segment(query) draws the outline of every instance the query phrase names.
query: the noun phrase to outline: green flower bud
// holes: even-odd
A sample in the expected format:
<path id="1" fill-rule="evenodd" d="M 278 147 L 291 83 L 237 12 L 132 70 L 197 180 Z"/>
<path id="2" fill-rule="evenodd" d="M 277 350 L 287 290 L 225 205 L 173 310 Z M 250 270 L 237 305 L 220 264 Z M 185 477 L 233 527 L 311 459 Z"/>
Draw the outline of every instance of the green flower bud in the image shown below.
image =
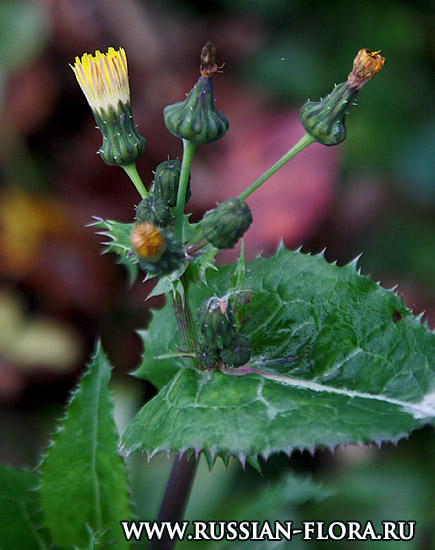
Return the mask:
<path id="1" fill-rule="evenodd" d="M 85 53 L 80 60 L 78 56 L 72 68 L 90 106 L 98 127 L 102 133 L 103 139 L 99 152 L 104 162 L 109 165 L 126 166 L 134 164 L 144 152 L 146 147 L 146 140 L 137 132 L 132 115 L 126 55 L 122 47 L 117 51 L 110 47 L 106 55 L 97 50 L 94 56 Z"/>
<path id="2" fill-rule="evenodd" d="M 203 302 L 198 312 L 198 322 L 200 330 L 204 338 L 205 346 L 220 349 L 230 345 L 235 333 L 235 321 L 229 304 L 224 300 L 217 297 L 212 297 Z"/>
<path id="3" fill-rule="evenodd" d="M 349 107 L 355 100 L 359 90 L 382 69 L 385 59 L 376 52 L 365 49 L 361 49 L 356 56 L 351 73 L 349 73 L 347 81 L 335 86 L 332 92 L 318 102 L 307 101 L 300 110 L 300 119 L 306 131 L 318 142 L 328 146 L 337 145 L 345 140 L 347 133 L 345 122 L 345 116 Z"/>
<path id="4" fill-rule="evenodd" d="M 176 159 L 172 160 L 170 159 L 159 164 L 155 171 L 155 184 L 152 192 L 158 197 L 162 198 L 168 203 L 170 207 L 174 207 L 176 203 L 182 164 L 180 160 Z M 190 198 L 191 194 L 190 187 L 190 175 L 186 196 L 186 203 Z"/>
<path id="5" fill-rule="evenodd" d="M 228 129 L 229 123 L 225 116 L 216 109 L 212 76 L 222 68 L 215 64 L 215 55 L 216 51 L 213 45 L 209 42 L 204 47 L 201 53 L 200 77 L 193 89 L 189 92 L 185 100 L 165 107 L 164 112 L 164 119 L 167 129 L 178 138 L 197 143 L 210 143 L 223 137 Z"/>
<path id="6" fill-rule="evenodd" d="M 247 336 L 240 334 L 236 334 L 229 346 L 221 350 L 220 353 L 221 358 L 224 363 L 229 366 L 239 367 L 247 363 L 251 357 L 252 351 L 252 345 L 250 340 Z"/>
<path id="7" fill-rule="evenodd" d="M 168 203 L 162 198 L 152 195 L 151 195 L 140 202 L 136 208 L 136 218 L 138 221 L 149 222 L 158 227 L 166 227 L 171 222 L 171 212 Z"/>
<path id="8" fill-rule="evenodd" d="M 250 208 L 242 199 L 236 198 L 230 198 L 222 203 L 218 204 L 216 208 L 207 212 L 201 222 L 201 228 L 206 239 L 215 247 L 221 249 L 233 248 L 236 243 L 243 235 L 249 227 L 252 222 L 252 214 Z"/>
<path id="9" fill-rule="evenodd" d="M 209 368 L 215 365 L 219 360 L 219 350 L 213 347 L 208 346 L 203 343 L 199 343 L 196 349 L 196 356 L 199 363 L 203 368 Z"/>
<path id="10" fill-rule="evenodd" d="M 334 87 L 333 91 L 320 101 L 318 102 L 307 101 L 302 107 L 300 113 L 300 119 L 306 131 L 317 141 L 327 146 L 337 145 L 346 139 L 347 132 L 345 122 L 345 117 L 348 108 L 351 103 L 357 96 L 357 90 L 348 86 L 345 82 Z"/>

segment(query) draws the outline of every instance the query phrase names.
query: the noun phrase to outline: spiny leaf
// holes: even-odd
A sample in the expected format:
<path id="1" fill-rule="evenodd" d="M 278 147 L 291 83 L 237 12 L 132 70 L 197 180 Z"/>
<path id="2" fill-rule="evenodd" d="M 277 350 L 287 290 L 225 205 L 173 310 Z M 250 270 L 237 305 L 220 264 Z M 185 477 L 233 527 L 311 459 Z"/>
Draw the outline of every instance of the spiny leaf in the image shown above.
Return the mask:
<path id="1" fill-rule="evenodd" d="M 127 269 L 129 280 L 131 285 L 135 282 L 139 273 L 139 268 L 132 253 L 130 239 L 130 234 L 134 224 L 132 223 L 123 223 L 112 220 L 106 220 L 99 218 L 94 218 L 97 220 L 90 225 L 93 227 L 104 229 L 104 231 L 97 233 L 111 240 L 103 242 L 105 253 L 115 253 L 118 257 L 118 263 L 122 264 Z"/>
<path id="2" fill-rule="evenodd" d="M 253 352 L 251 363 L 241 368 L 199 372 L 182 359 L 161 361 L 152 358 L 177 347 L 176 325 L 168 305 L 155 314 L 149 330 L 142 334 L 145 344 L 144 360 L 136 375 L 149 379 L 159 387 L 165 386 L 153 400 L 146 404 L 122 436 L 128 451 L 142 449 L 151 454 L 161 451 L 204 450 L 212 456 L 220 454 L 245 457 L 304 449 L 350 443 L 394 441 L 426 423 L 435 423 L 435 335 L 410 312 L 398 296 L 357 273 L 355 261 L 341 268 L 327 263 L 322 255 L 310 256 L 281 249 L 271 259 L 255 259 L 248 265 L 245 283 L 252 293 L 251 303 L 240 304 L 240 316 L 247 319 L 241 330 L 252 340 Z M 211 286 L 223 293 L 227 290 L 229 267 L 223 267 L 211 280 Z M 192 288 L 191 302 L 194 311 L 210 290 L 206 288 Z"/>
<path id="3" fill-rule="evenodd" d="M 59 429 L 41 464 L 42 478 L 41 488 L 42 508 L 44 512 L 47 526 L 51 532 L 54 543 L 69 548 L 73 546 L 86 547 L 89 543 L 89 529 L 95 533 L 104 533 L 103 540 L 107 545 L 116 541 L 116 548 L 128 548 L 119 525 L 120 518 L 129 518 L 131 514 L 127 495 L 127 482 L 124 464 L 117 452 L 118 440 L 113 420 L 113 406 L 108 386 L 111 367 L 99 344 L 94 356 L 68 406 L 66 416 Z"/>
<path id="4" fill-rule="evenodd" d="M 35 472 L 13 470 L 0 466 L 0 550 L 7 550 L 11 549 L 18 550 L 45 550 L 51 547 L 48 542 L 49 537 L 46 529 L 41 529 L 43 518 L 40 508 L 40 495 L 36 489 L 39 484 L 39 477 Z"/>

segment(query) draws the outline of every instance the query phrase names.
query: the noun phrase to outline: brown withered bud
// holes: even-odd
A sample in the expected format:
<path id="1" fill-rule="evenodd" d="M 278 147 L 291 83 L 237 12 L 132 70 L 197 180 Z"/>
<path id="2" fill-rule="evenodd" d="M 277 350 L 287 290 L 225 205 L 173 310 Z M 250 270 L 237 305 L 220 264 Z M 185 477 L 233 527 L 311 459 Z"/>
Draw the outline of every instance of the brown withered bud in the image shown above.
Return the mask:
<path id="1" fill-rule="evenodd" d="M 348 85 L 358 91 L 372 78 L 381 70 L 385 62 L 385 58 L 379 55 L 381 50 L 373 52 L 365 48 L 359 51 L 354 61 L 352 70 L 349 74 L 347 80 Z"/>
<path id="2" fill-rule="evenodd" d="M 208 78 L 212 77 L 216 72 L 221 72 L 225 64 L 218 66 L 215 61 L 216 59 L 216 49 L 212 42 L 208 41 L 202 49 L 200 59 L 200 72 L 201 76 Z"/>

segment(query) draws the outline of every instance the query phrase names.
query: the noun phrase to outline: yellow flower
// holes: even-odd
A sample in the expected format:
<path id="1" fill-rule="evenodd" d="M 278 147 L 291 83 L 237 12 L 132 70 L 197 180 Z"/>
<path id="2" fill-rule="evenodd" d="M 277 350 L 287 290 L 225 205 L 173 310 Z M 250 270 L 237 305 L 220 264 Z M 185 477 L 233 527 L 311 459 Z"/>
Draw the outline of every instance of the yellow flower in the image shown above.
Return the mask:
<path id="1" fill-rule="evenodd" d="M 122 47 L 117 51 L 111 46 L 105 55 L 98 50 L 93 55 L 86 53 L 80 58 L 76 57 L 75 64 L 71 67 L 84 94 L 92 110 L 97 125 L 103 135 L 103 142 L 99 150 L 100 155 L 106 164 L 127 167 L 134 165 L 137 159 L 144 153 L 146 146 L 146 141 L 137 130 L 132 116 L 126 54 Z M 141 195 L 146 196 L 146 190 Z"/>
<path id="2" fill-rule="evenodd" d="M 125 51 L 122 47 L 117 52 L 113 47 L 109 47 L 107 54 L 102 54 L 98 49 L 93 56 L 87 53 L 83 54 L 81 59 L 77 56 L 72 67 L 78 82 L 91 108 L 95 111 L 104 110 L 107 114 L 112 106 L 116 110 L 120 100 L 124 105 L 130 103 L 130 91 L 129 87 L 127 61 Z"/>

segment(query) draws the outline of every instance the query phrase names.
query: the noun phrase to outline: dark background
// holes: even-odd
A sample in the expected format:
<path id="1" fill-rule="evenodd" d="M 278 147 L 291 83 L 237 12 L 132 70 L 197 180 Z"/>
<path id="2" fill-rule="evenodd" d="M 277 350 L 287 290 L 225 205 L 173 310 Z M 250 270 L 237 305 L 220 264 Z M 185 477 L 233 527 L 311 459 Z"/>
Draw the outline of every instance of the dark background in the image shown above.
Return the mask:
<path id="1" fill-rule="evenodd" d="M 225 63 L 224 74 L 214 77 L 217 105 L 231 123 L 224 140 L 198 148 L 192 171 L 192 198 L 188 206 L 195 220 L 216 201 L 238 194 L 304 134 L 297 113 L 307 98 L 317 100 L 345 79 L 359 48 L 381 49 L 386 61 L 383 70 L 361 93 L 347 120 L 348 139 L 335 149 L 313 144 L 248 199 L 255 219 L 246 239 L 248 257 L 271 254 L 282 236 L 287 246 L 315 252 L 327 247 L 326 257 L 343 265 L 362 252 L 361 269 L 389 288 L 399 283 L 398 292 L 411 308 L 435 328 L 435 214 L 434 6 L 432 1 L 375 2 L 263 0 L 230 0 L 202 2 L 113 0 L 42 0 L 30 2 L 3 0 L 0 4 L 0 375 L 0 461 L 7 465 L 33 468 L 97 337 L 101 338 L 115 368 L 114 383 L 118 424 L 122 427 L 152 390 L 127 376 L 138 362 L 142 347 L 135 331 L 149 322 L 149 308 L 161 305 L 161 299 L 145 300 L 153 283 L 129 285 L 124 270 L 109 256 L 101 256 L 100 238 L 87 226 L 94 215 L 131 222 L 139 196 L 121 169 L 107 167 L 95 153 L 102 139 L 69 65 L 81 53 L 121 46 L 127 51 L 135 122 L 149 144 L 137 167 L 148 187 L 156 165 L 167 158 L 181 156 L 181 143 L 166 131 L 162 116 L 163 106 L 182 99 L 197 80 L 200 48 L 209 39 L 217 46 L 217 63 Z M 235 464 L 228 473 L 200 474 L 197 486 L 219 485 L 224 500 L 224 479 L 256 489 L 288 467 L 337 483 L 339 496 L 328 499 L 327 508 L 314 510 L 321 518 L 328 512 L 335 519 L 354 519 L 359 514 L 383 518 L 387 508 L 394 519 L 420 519 L 424 525 L 415 548 L 430 548 L 435 489 L 433 480 L 434 432 L 425 428 L 411 436 L 411 441 L 377 450 L 341 450 L 339 456 L 319 450 L 314 457 L 296 452 L 291 459 L 276 457 L 266 465 L 263 479 L 252 471 L 242 474 Z M 139 509 L 151 511 L 169 467 L 166 461 L 152 461 L 146 473 L 132 465 L 133 484 L 140 488 Z M 203 510 L 200 488 L 191 503 Z M 237 258 L 237 251 L 221 255 L 221 262 Z M 355 506 L 354 518 L 343 517 Z"/>

